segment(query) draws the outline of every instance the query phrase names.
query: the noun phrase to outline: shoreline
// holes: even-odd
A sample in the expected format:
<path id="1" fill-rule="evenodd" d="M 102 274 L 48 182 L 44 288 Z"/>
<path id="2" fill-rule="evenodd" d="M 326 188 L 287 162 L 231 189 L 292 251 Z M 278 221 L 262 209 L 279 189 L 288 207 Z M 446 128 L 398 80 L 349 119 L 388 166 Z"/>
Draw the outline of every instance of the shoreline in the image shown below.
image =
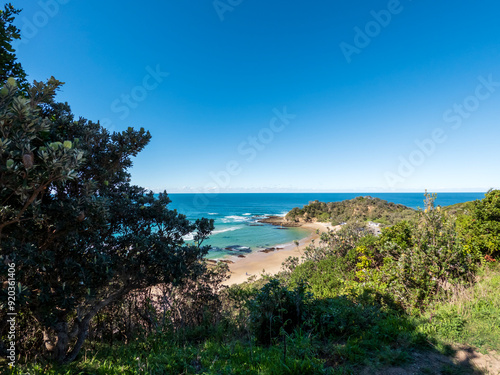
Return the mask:
<path id="1" fill-rule="evenodd" d="M 321 233 L 340 227 L 341 226 L 333 226 L 328 223 L 315 222 L 311 223 L 304 223 L 299 226 L 302 228 L 308 229 L 312 232 L 307 237 L 300 240 L 298 248 L 294 242 L 274 246 L 283 249 L 266 252 L 259 251 L 246 254 L 244 258 L 239 258 L 235 256 L 230 259 L 233 263 L 229 263 L 230 274 L 230 278 L 223 283 L 228 286 L 245 282 L 253 276 L 260 278 L 263 272 L 273 275 L 277 273 L 281 270 L 283 262 L 290 256 L 301 258 L 306 247 L 319 238 Z M 319 234 L 315 232 L 319 229 Z"/>

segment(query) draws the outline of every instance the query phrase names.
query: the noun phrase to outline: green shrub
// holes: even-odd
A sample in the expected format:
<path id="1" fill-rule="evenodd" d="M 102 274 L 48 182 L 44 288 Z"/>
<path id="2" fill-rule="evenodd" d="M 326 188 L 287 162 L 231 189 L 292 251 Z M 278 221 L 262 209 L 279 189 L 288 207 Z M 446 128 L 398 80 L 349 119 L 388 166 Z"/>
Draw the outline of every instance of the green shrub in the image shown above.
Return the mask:
<path id="1" fill-rule="evenodd" d="M 248 302 L 250 314 L 249 318 L 252 331 L 259 343 L 270 345 L 274 339 L 285 333 L 291 333 L 293 329 L 306 321 L 309 316 L 309 306 L 313 296 L 307 292 L 304 284 L 299 284 L 294 289 L 289 289 L 285 286 L 281 285 L 279 279 L 270 279 L 251 301 Z"/>
<path id="2" fill-rule="evenodd" d="M 471 252 L 478 252 L 484 256 L 488 256 L 494 258 L 500 257 L 500 190 L 490 190 L 482 200 L 478 200 L 473 202 L 470 215 L 461 215 L 458 220 L 458 230 Z"/>
<path id="3" fill-rule="evenodd" d="M 334 297 L 341 294 L 347 281 L 354 279 L 354 274 L 348 271 L 351 267 L 344 259 L 334 256 L 329 257 L 317 262 L 305 262 L 295 268 L 294 272 L 290 275 L 290 279 L 289 283 L 292 288 L 300 285 L 303 281 L 307 281 L 308 290 L 317 298 L 323 298 Z"/>

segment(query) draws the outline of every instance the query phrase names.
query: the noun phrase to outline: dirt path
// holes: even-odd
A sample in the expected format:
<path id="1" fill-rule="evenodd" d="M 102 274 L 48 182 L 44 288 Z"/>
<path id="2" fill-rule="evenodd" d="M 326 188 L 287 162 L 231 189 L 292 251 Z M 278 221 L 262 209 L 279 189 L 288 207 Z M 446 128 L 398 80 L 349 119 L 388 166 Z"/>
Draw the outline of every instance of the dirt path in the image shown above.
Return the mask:
<path id="1" fill-rule="evenodd" d="M 483 354 L 472 348 L 467 346 L 453 346 L 455 353 L 453 357 L 448 357 L 439 353 L 430 351 L 424 352 L 414 353 L 413 358 L 413 363 L 409 365 L 397 367 L 388 367 L 377 370 L 367 367 L 359 374 L 364 375 L 461 375 L 500 375 L 500 354 L 491 350 L 488 354 Z"/>

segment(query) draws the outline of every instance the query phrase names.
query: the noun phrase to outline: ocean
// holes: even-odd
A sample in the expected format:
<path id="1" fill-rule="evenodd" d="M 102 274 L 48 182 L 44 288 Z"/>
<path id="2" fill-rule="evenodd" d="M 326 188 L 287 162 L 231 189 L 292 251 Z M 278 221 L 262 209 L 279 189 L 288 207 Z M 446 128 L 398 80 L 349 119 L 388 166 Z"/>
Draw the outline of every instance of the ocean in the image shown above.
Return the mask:
<path id="1" fill-rule="evenodd" d="M 371 196 L 417 209 L 424 206 L 424 193 L 242 193 L 240 194 L 168 194 L 171 200 L 170 209 L 176 209 L 190 220 L 194 220 L 202 217 L 214 219 L 215 228 L 210 238 L 204 243 L 212 246 L 207 258 L 212 259 L 225 258 L 236 254 L 226 248 L 234 248 L 250 252 L 306 238 L 310 231 L 300 228 L 289 228 L 283 229 L 267 224 L 258 223 L 259 219 L 272 215 L 283 216 L 294 207 L 301 207 L 315 200 L 326 202 L 336 202 L 354 198 L 358 196 Z M 444 206 L 484 198 L 484 193 L 438 193 L 436 205 Z"/>

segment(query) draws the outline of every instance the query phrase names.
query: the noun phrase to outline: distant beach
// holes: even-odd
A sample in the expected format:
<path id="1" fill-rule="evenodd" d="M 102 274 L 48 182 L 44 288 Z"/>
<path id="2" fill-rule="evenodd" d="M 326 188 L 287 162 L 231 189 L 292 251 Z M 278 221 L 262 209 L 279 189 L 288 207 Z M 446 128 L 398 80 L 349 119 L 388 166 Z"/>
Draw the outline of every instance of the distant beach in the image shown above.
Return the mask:
<path id="1" fill-rule="evenodd" d="M 336 230 L 341 226 L 336 226 L 326 223 L 314 222 L 316 223 L 303 223 L 300 227 L 309 230 L 310 234 L 305 238 L 300 240 L 298 246 L 293 242 L 275 246 L 276 250 L 268 252 L 253 252 L 245 256 L 245 258 L 232 257 L 228 259 L 234 262 L 229 264 L 231 278 L 224 283 L 227 285 L 237 284 L 247 281 L 249 277 L 256 276 L 258 279 L 264 271 L 267 274 L 276 274 L 281 270 L 282 264 L 288 257 L 296 257 L 301 258 L 306 248 L 311 244 L 313 240 L 318 240 L 321 234 L 330 230 Z"/>
<path id="2" fill-rule="evenodd" d="M 423 207 L 424 193 L 359 193 L 252 193 L 230 194 L 204 194 L 202 204 L 199 199 L 200 194 L 169 194 L 172 201 L 171 207 L 186 215 L 188 219 L 193 221 L 202 217 L 214 220 L 215 228 L 210 237 L 204 244 L 212 246 L 206 258 L 210 260 L 227 260 L 234 261 L 233 269 L 235 274 L 239 268 L 244 266 L 239 263 L 251 264 L 254 260 L 262 263 L 257 269 L 251 268 L 242 271 L 244 277 L 246 272 L 250 274 L 260 273 L 263 268 L 270 272 L 279 268 L 283 260 L 289 256 L 298 254 L 294 241 L 300 241 L 301 246 L 306 247 L 315 236 L 313 232 L 317 229 L 324 230 L 319 223 L 312 227 L 305 225 L 297 227 L 289 227 L 283 230 L 278 226 L 263 221 L 272 216 L 284 217 L 287 213 L 295 207 L 302 207 L 312 201 L 316 200 L 324 202 L 336 202 L 354 198 L 358 196 L 369 196 L 376 197 L 413 208 Z M 439 193 L 436 203 L 443 206 L 483 198 L 485 193 Z M 266 253 L 260 251 L 275 247 L 284 249 Z M 192 236 L 185 236 L 187 241 L 192 240 Z M 274 264 L 271 270 L 270 263 Z"/>

